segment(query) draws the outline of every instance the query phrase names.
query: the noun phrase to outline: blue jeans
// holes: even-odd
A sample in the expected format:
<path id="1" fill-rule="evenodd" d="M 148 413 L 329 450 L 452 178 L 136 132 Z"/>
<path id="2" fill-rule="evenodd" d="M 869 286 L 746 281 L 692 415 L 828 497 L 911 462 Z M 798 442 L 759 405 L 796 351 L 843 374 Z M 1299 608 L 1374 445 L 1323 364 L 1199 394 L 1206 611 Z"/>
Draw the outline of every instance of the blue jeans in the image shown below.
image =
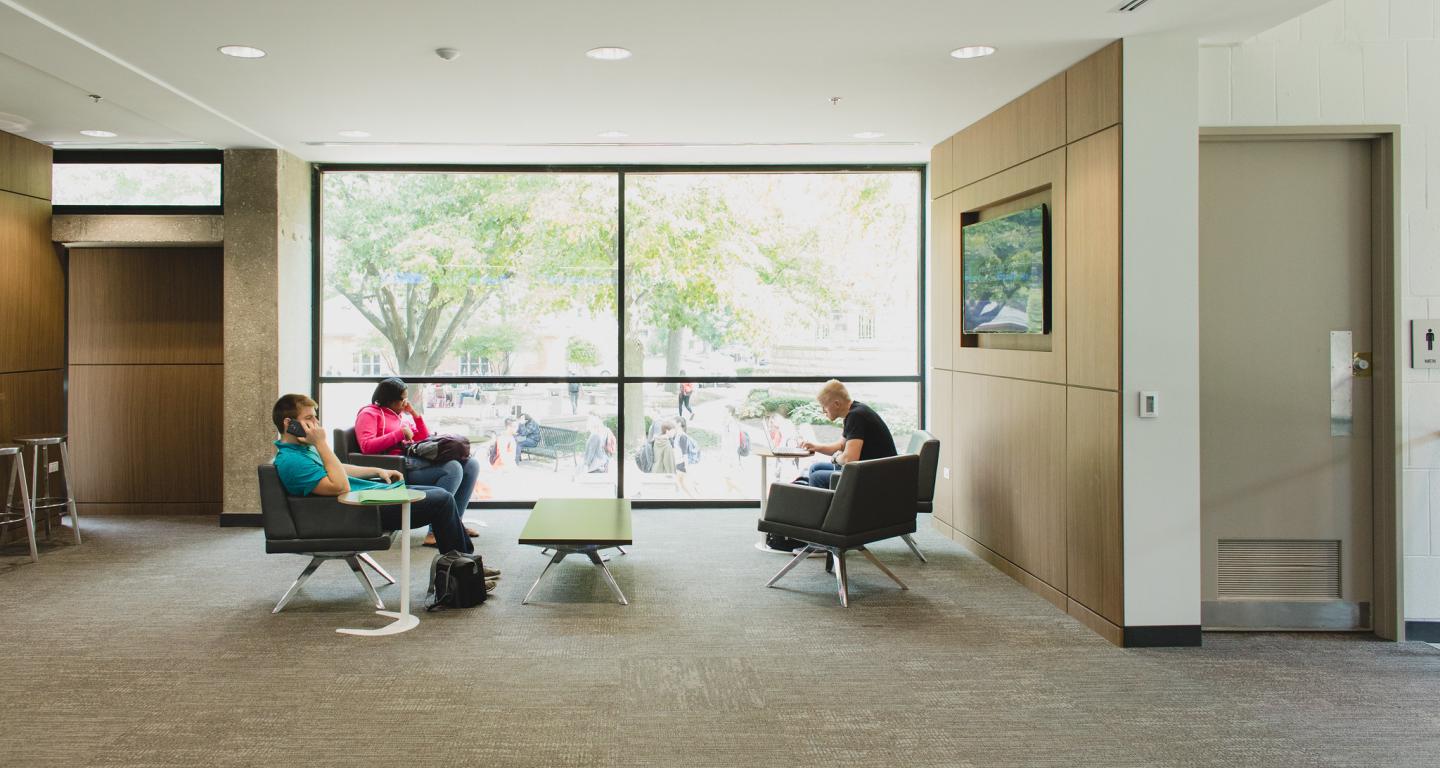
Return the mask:
<path id="1" fill-rule="evenodd" d="M 840 471 L 840 468 L 832 462 L 815 462 L 811 467 L 809 471 L 809 483 L 811 487 L 826 489 L 830 487 L 830 477 Z"/>
<path id="2" fill-rule="evenodd" d="M 474 546 L 464 529 L 452 494 L 444 488 L 410 484 L 410 489 L 425 492 L 425 499 L 411 503 L 411 528 L 418 528 L 428 524 L 435 536 L 438 549 L 441 553 L 455 551 L 469 554 L 474 551 Z M 399 506 L 385 506 L 380 508 L 382 525 L 385 530 L 397 530 L 401 522 L 401 510 Z"/>
<path id="3" fill-rule="evenodd" d="M 465 513 L 478 477 L 479 461 L 472 456 L 462 463 L 454 460 L 442 463 L 435 463 L 412 457 L 406 457 L 405 461 L 406 469 L 405 474 L 407 485 L 430 486 L 442 488 L 452 495 L 457 512 L 462 518 Z"/>

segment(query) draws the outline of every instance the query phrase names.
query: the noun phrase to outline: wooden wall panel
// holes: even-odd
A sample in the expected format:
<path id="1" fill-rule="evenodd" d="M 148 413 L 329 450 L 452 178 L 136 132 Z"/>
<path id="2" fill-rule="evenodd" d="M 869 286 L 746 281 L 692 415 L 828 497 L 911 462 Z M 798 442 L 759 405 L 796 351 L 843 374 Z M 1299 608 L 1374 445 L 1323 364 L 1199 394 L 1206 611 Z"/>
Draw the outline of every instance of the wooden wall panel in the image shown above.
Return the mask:
<path id="1" fill-rule="evenodd" d="M 1067 325 L 1067 383 L 1116 391 L 1120 387 L 1121 219 L 1121 129 L 1116 126 L 1075 143 L 1068 148 L 1067 187 Z"/>
<path id="2" fill-rule="evenodd" d="M 1116 41 L 1071 67 L 1067 72 L 1067 142 L 1073 142 L 1120 122 L 1122 109 L 1122 42 Z"/>
<path id="3" fill-rule="evenodd" d="M 959 334 L 959 309 L 955 317 L 957 342 L 953 360 L 954 370 L 1063 384 L 1066 380 L 1067 328 L 1067 220 L 1066 151 L 1062 148 L 959 190 L 953 196 L 955 209 L 959 214 L 991 208 L 1044 191 L 1049 194 L 1051 231 L 1051 332 L 1047 337 L 1022 339 L 1025 343 L 1039 343 L 1049 348 L 1020 350 L 967 345 L 981 340 Z M 961 301 L 961 269 L 957 266 L 952 282 L 956 305 Z M 957 235 L 957 252 L 963 251 L 963 240 Z M 961 252 L 956 263 L 964 263 Z"/>
<path id="4" fill-rule="evenodd" d="M 1066 389 L 1059 385 L 960 373 L 953 376 L 957 454 L 952 491 L 954 528 L 1064 593 L 1066 586 L 1065 467 Z"/>
<path id="5" fill-rule="evenodd" d="M 955 240 L 955 219 L 952 195 L 933 201 L 929 222 L 931 231 L 930 270 L 931 293 L 927 302 L 930 330 L 930 362 L 935 368 L 953 369 L 953 357 L 956 298 L 956 260 L 958 253 Z"/>
<path id="6" fill-rule="evenodd" d="M 932 516 L 948 525 L 952 525 L 952 482 L 947 472 L 953 477 L 954 457 L 956 449 L 954 442 L 952 411 L 953 393 L 952 373 L 948 370 L 932 369 L 930 373 L 931 379 L 931 404 L 927 414 L 929 423 L 928 428 L 940 442 L 941 448 L 936 481 Z"/>
<path id="7" fill-rule="evenodd" d="M 50 205 L 47 201 L 8 192 L 0 192 L 0 372 L 58 369 L 64 366 L 64 314 L 65 292 L 64 272 L 50 240 Z"/>
<path id="8" fill-rule="evenodd" d="M 1072 387 L 1067 389 L 1066 480 L 1068 591 L 1070 597 L 1114 624 L 1123 624 L 1123 602 L 1120 461 L 1120 406 L 1119 393 Z"/>
<path id="9" fill-rule="evenodd" d="M 221 502 L 221 409 L 222 365 L 79 365 L 70 368 L 70 436 L 77 500 L 88 503 Z"/>
<path id="10" fill-rule="evenodd" d="M 222 363 L 222 259 L 218 248 L 78 248 L 70 250 L 70 364 L 165 364 Z"/>
<path id="11" fill-rule="evenodd" d="M 62 370 L 45 370 L 20 373 L 0 373 L 0 443 L 12 442 L 14 435 L 65 431 L 65 384 Z"/>
<path id="12" fill-rule="evenodd" d="M 12 192 L 49 201 L 52 196 L 52 161 L 53 153 L 50 147 L 4 132 L 0 132 L 0 190 Z"/>
<path id="13" fill-rule="evenodd" d="M 1063 146 L 1066 142 L 1066 77 L 1063 73 L 1045 82 L 962 131 L 955 138 L 952 150 L 956 186 L 960 188 Z"/>
<path id="14" fill-rule="evenodd" d="M 943 196 L 954 190 L 951 153 L 952 147 L 952 141 L 948 138 L 935 145 L 932 149 L 929 170 L 930 195 L 931 199 Z"/>

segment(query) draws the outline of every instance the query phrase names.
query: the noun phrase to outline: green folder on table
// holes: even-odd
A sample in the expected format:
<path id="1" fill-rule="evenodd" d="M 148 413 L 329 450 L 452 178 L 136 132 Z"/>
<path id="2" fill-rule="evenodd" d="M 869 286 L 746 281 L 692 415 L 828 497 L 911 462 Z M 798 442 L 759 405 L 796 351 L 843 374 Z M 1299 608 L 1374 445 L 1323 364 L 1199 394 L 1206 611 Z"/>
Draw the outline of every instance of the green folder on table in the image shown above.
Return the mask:
<path id="1" fill-rule="evenodd" d="M 358 502 L 368 504 L 396 504 L 408 501 L 410 497 L 410 491 L 402 484 L 398 484 L 392 487 L 363 490 L 354 492 L 351 496 Z"/>

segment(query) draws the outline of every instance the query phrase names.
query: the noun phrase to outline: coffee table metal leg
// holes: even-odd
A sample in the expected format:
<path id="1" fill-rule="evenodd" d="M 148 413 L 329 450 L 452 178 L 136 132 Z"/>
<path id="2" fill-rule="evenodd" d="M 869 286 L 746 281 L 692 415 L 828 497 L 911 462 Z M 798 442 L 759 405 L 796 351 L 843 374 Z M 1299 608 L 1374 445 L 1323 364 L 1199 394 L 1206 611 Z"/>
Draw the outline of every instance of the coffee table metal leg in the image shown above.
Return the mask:
<path id="1" fill-rule="evenodd" d="M 561 561 L 569 552 L 565 550 L 557 550 L 553 556 L 522 600 L 522 605 L 527 604 L 533 593 L 553 565 Z"/>
<path id="2" fill-rule="evenodd" d="M 596 550 L 590 549 L 586 553 L 594 564 L 600 568 L 610 588 L 622 605 L 628 605 L 628 601 L 610 572 L 604 561 Z"/>

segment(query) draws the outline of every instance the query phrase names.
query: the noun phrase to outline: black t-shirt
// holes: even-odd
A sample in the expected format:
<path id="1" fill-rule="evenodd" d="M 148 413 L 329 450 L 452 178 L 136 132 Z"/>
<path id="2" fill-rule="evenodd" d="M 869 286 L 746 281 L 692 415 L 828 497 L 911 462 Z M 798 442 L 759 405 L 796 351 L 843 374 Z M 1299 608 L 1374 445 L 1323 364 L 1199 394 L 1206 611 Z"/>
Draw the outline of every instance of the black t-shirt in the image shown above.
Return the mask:
<path id="1" fill-rule="evenodd" d="M 845 440 L 858 439 L 863 441 L 859 460 L 866 460 L 896 456 L 897 452 L 890 430 L 881 417 L 874 411 L 863 403 L 854 401 L 844 420 L 842 435 Z"/>

